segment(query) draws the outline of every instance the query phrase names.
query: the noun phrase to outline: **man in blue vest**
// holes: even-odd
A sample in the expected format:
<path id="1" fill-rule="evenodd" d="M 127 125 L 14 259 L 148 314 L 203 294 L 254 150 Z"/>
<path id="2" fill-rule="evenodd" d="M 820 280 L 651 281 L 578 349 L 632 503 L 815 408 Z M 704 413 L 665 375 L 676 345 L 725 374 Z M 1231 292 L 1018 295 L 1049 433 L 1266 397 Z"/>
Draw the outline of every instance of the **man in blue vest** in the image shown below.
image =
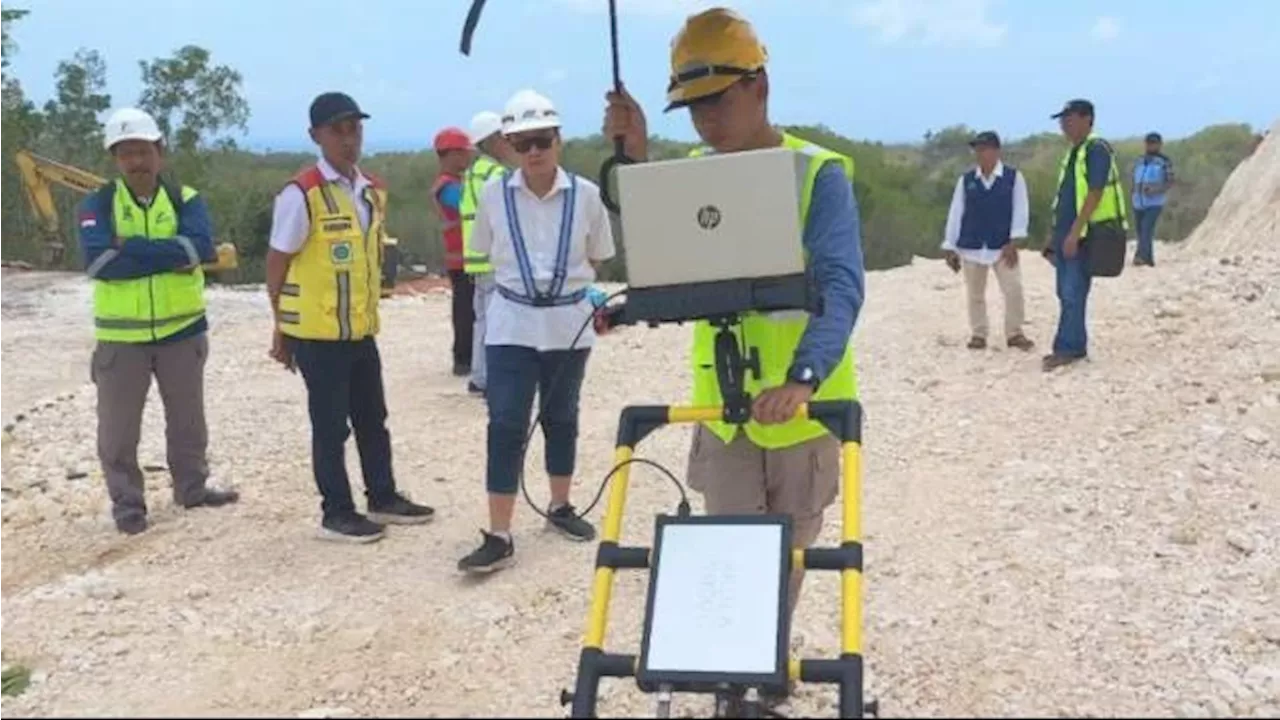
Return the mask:
<path id="1" fill-rule="evenodd" d="M 1135 215 L 1138 242 L 1133 265 L 1154 266 L 1153 246 L 1156 223 L 1165 205 L 1168 191 L 1174 183 L 1173 163 L 1162 151 L 1163 146 L 1161 134 L 1152 131 L 1145 138 L 1145 154 L 1135 162 L 1132 173 L 1133 183 L 1132 199 Z"/>
<path id="2" fill-rule="evenodd" d="M 137 458 L 144 407 L 154 374 L 165 409 L 167 455 L 175 503 L 187 508 L 221 506 L 238 501 L 238 492 L 208 489 L 207 432 L 203 400 L 203 374 L 208 348 L 202 264 L 216 259 L 206 202 L 194 189 L 162 180 L 163 136 L 153 117 L 139 109 L 124 108 L 111 115 L 105 126 L 105 147 L 113 156 L 122 176 L 85 198 L 79 213 L 79 237 L 87 274 L 93 282 L 96 347 L 93 353 L 91 377 L 97 388 L 98 451 L 119 532 L 134 535 L 148 528 L 144 480 Z"/>
<path id="3" fill-rule="evenodd" d="M 945 229 L 942 247 L 947 264 L 955 272 L 963 271 L 968 297 L 968 312 L 971 331 L 969 349 L 980 350 L 987 346 L 988 322 L 985 298 L 988 269 L 993 270 L 1004 297 L 1006 343 L 1010 347 L 1029 352 L 1035 344 L 1022 333 L 1025 308 L 1016 241 L 1026 239 L 1029 215 L 1026 183 L 1022 173 L 1002 162 L 1000 137 L 993 131 L 984 131 L 970 142 L 978 161 L 974 168 L 961 175 L 956 184 Z"/>

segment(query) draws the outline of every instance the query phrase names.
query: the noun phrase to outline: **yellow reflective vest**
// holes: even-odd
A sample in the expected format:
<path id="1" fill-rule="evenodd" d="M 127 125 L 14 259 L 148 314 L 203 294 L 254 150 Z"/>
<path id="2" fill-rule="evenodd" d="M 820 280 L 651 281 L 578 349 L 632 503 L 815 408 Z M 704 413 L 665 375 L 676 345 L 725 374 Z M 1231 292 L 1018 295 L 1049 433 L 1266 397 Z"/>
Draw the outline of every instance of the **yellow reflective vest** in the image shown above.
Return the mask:
<path id="1" fill-rule="evenodd" d="M 316 165 L 297 175 L 292 181 L 302 190 L 308 207 L 310 234 L 302 249 L 292 260 L 279 300 L 281 333 L 300 339 L 342 341 L 357 341 L 377 334 L 379 327 L 378 312 L 387 192 L 381 180 L 365 172 L 370 181 L 361 198 L 369 206 L 369 228 L 363 232 L 355 205 L 348 192 L 326 178 Z"/>
<path id="2" fill-rule="evenodd" d="M 190 270 L 166 272 L 133 279 L 94 279 L 95 336 L 98 341 L 128 343 L 151 343 L 178 333 L 199 321 L 205 315 L 204 274 L 197 260 Z M 150 205 L 144 208 L 137 203 L 123 181 L 117 179 L 112 194 L 112 219 L 115 236 L 123 238 L 171 239 L 178 236 L 178 212 L 169 195 L 171 188 L 161 182 Z M 180 191 L 183 203 L 198 195 L 194 189 L 183 186 Z"/>
<path id="3" fill-rule="evenodd" d="M 480 274 L 492 272 L 493 268 L 488 255 L 474 250 L 471 245 L 471 237 L 476 215 L 477 201 L 483 187 L 491 179 L 499 176 L 503 170 L 503 166 L 488 156 L 482 154 L 477 157 L 463 175 L 461 200 L 459 205 L 464 253 L 464 271 L 469 274 Z"/>
<path id="4" fill-rule="evenodd" d="M 1124 204 L 1124 197 L 1114 151 L 1108 146 L 1110 158 L 1110 166 L 1107 183 L 1099 202 L 1088 222 L 1092 224 L 1118 219 L 1125 230 L 1130 229 Z M 1061 157 L 1058 168 L 1056 190 L 1061 188 L 1065 178 L 1066 169 L 1071 159 L 1072 153 L 1076 153 L 1073 179 L 1075 187 L 1075 211 L 1078 217 L 1089 189 L 1087 174 L 1087 151 L 1094 142 L 1106 142 L 1092 132 L 1079 146 L 1078 150 L 1074 147 L 1068 149 Z M 1055 191 L 1050 210 L 1056 214 L 1059 193 Z"/>
<path id="5" fill-rule="evenodd" d="M 783 385 L 810 316 L 801 310 L 769 313 L 748 313 L 733 331 L 740 344 L 744 332 L 749 345 L 758 348 L 761 374 L 759 378 L 749 371 L 746 376 L 745 391 L 753 397 L 758 396 L 763 390 Z M 694 338 L 691 359 L 693 378 L 692 403 L 697 406 L 720 406 L 724 403 L 715 369 L 715 337 L 717 330 L 707 321 L 694 323 Z M 774 425 L 762 425 L 752 420 L 741 427 L 754 444 L 766 449 L 777 449 L 794 446 L 820 437 L 829 432 L 818 421 L 796 420 Z M 783 134 L 783 147 L 805 154 L 810 159 L 801 194 L 800 222 L 806 223 L 818 171 L 828 163 L 837 162 L 851 182 L 855 173 L 852 159 L 788 134 Z M 851 340 L 841 360 L 819 387 L 812 400 L 848 400 L 857 398 L 857 378 L 853 347 Z M 732 441 L 738 431 L 737 425 L 716 421 L 705 425 L 726 443 Z M 694 150 L 690 156 L 700 156 L 704 151 Z"/>

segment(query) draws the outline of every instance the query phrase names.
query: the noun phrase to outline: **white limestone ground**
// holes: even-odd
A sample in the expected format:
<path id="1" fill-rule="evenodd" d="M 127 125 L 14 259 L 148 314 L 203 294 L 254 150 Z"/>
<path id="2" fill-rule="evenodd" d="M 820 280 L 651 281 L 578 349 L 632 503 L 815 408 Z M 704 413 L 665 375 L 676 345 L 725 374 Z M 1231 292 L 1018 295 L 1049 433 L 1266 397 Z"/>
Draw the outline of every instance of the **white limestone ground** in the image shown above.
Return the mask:
<path id="1" fill-rule="evenodd" d="M 1159 246 L 1156 269 L 1132 268 L 1117 280 L 1098 280 L 1090 301 L 1091 361 L 1046 375 L 1038 365 L 1057 318 L 1051 269 L 1034 254 L 1023 255 L 1034 353 L 967 350 L 962 283 L 939 262 L 926 261 L 869 276 L 869 299 L 856 335 L 865 408 L 866 655 L 884 715 L 1091 715 L 1276 716 L 1280 708 L 1280 245 L 1270 241 L 1241 250 Z M 448 297 L 399 298 L 386 304 L 382 348 L 398 477 L 404 489 L 440 511 L 433 526 L 394 528 L 382 543 L 354 548 L 312 540 L 319 507 L 309 469 L 309 440 L 302 382 L 266 360 L 268 313 L 261 290 L 213 289 L 209 297 L 214 327 L 207 379 L 213 462 L 219 478 L 244 494 L 235 508 L 181 512 L 172 507 L 163 470 L 148 474 L 154 528 L 136 539 L 118 536 L 111 526 L 94 448 L 94 393 L 88 382 L 88 293 L 79 278 L 18 273 L 3 278 L 3 421 L 25 415 L 3 438 L 3 660 L 32 667 L 35 681 L 23 695 L 3 700 L 4 715 L 563 715 L 556 696 L 572 682 L 588 600 L 594 549 L 543 532 L 534 513 L 522 507 L 515 528 L 520 565 L 480 583 L 457 577 L 453 563 L 477 541 L 483 506 L 484 411 L 448 373 Z M 687 328 L 633 328 L 598 343 L 584 391 L 579 502 L 585 504 L 610 464 L 617 413 L 626 403 L 682 401 Z M 838 650 L 838 587 L 835 577 L 816 573 L 807 584 L 794 642 L 803 656 L 833 656 Z M 637 467 L 623 540 L 647 545 L 654 513 L 674 508 L 676 493 L 656 472 Z M 617 583 L 609 647 L 636 651 L 645 577 L 632 570 Z M 649 438 L 640 453 L 682 472 L 688 430 L 669 428 Z M 631 682 L 605 681 L 600 713 L 613 717 L 652 711 Z M 154 394 L 144 422 L 143 464 L 164 465 L 162 408 Z M 794 711 L 831 717 L 836 709 L 832 689 L 802 686 Z M 543 498 L 540 443 L 529 459 L 534 495 Z M 677 698 L 676 714 L 701 711 L 703 703 Z M 825 540 L 835 542 L 839 528 L 831 517 Z"/>

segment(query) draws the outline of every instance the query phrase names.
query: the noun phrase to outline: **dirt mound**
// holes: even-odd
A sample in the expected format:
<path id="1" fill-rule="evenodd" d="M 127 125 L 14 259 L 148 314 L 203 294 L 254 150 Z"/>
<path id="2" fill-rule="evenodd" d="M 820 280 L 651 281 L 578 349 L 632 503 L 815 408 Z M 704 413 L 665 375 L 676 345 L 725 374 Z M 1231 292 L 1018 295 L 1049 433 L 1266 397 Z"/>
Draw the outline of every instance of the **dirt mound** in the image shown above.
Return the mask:
<path id="1" fill-rule="evenodd" d="M 1238 253 L 1280 246 L 1280 119 L 1272 125 L 1267 136 L 1249 157 L 1240 163 L 1227 180 L 1203 221 L 1185 242 L 1191 252 L 1206 254 Z"/>

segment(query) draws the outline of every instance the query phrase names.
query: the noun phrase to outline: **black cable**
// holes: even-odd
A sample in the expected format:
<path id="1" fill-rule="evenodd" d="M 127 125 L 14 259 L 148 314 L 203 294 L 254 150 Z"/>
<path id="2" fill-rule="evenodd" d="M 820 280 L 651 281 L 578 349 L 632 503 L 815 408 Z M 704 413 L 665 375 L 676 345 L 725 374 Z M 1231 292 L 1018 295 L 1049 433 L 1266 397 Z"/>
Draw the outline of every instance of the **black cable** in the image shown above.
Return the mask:
<path id="1" fill-rule="evenodd" d="M 562 366 L 553 377 L 545 393 L 538 391 L 539 407 L 524 440 L 520 455 L 518 482 L 522 494 L 527 504 L 542 518 L 550 520 L 550 514 L 535 503 L 529 494 L 525 480 L 525 467 L 530 443 L 541 422 L 542 416 L 547 406 L 547 399 L 561 380 L 567 367 Z M 647 464 L 660 470 L 675 484 L 681 495 L 678 511 L 683 517 L 689 515 L 689 504 L 684 487 L 670 470 L 658 463 L 644 458 L 634 457 L 623 463 L 619 463 L 605 476 L 593 501 L 587 508 L 578 513 L 579 517 L 583 517 L 598 504 L 609 482 L 622 467 L 631 464 Z M 600 308 L 595 308 L 580 328 L 568 348 L 569 353 L 577 348 L 577 344 L 582 336 L 595 320 L 596 313 Z M 609 301 L 626 293 L 625 288 L 607 296 L 601 304 L 602 309 Z"/>

